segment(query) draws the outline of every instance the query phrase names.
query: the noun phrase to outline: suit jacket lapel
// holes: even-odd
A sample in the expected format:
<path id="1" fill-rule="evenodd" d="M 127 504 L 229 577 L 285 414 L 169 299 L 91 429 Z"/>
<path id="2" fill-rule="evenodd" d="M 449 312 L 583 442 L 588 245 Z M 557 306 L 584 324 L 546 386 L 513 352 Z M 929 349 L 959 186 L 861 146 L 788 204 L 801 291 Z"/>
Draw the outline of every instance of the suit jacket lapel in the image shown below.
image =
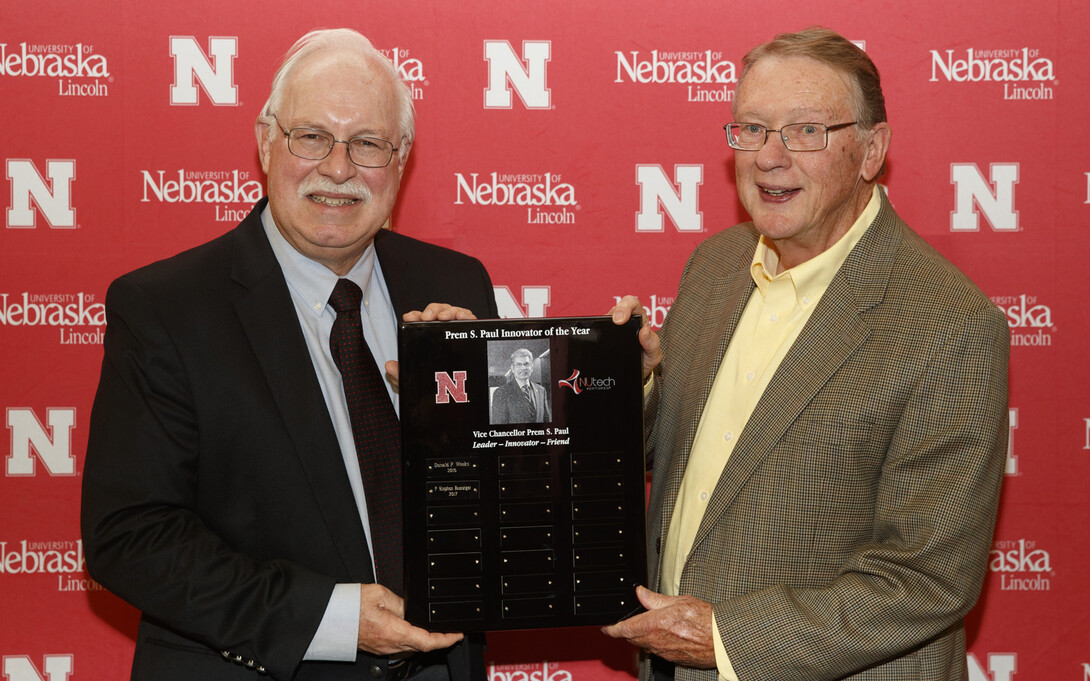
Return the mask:
<path id="1" fill-rule="evenodd" d="M 814 312 L 776 371 L 743 430 L 717 485 L 694 541 L 694 545 L 702 541 L 729 507 L 750 476 L 782 439 L 787 430 L 823 386 L 869 336 L 870 329 L 862 315 L 868 309 L 882 301 L 887 284 L 895 247 L 901 237 L 900 222 L 883 194 L 882 206 L 875 220 L 834 277 Z"/>
<path id="2" fill-rule="evenodd" d="M 375 251 L 392 305 L 399 323 L 403 314 L 410 311 L 406 304 L 406 286 L 412 283 L 411 277 L 406 276 L 405 272 L 411 263 L 407 260 L 402 248 L 398 248 L 398 241 L 395 234 L 386 229 L 382 229 L 376 234 L 374 239 Z"/>
<path id="3" fill-rule="evenodd" d="M 709 321 L 698 330 L 698 341 L 692 346 L 698 350 L 689 362 L 685 380 L 679 385 L 694 386 L 683 396 L 682 422 L 691 424 L 691 428 L 686 429 L 680 433 L 681 442 L 674 442 L 673 450 L 681 454 L 670 457 L 670 466 L 665 479 L 661 527 L 668 529 L 700 418 L 709 395 L 718 369 L 747 302 L 755 285 L 747 267 L 739 267 L 725 262 L 728 273 L 715 281 L 708 299 Z M 746 261 L 753 256 L 749 253 Z"/>
<path id="4" fill-rule="evenodd" d="M 545 419 L 546 390 L 544 386 L 531 382 L 531 389 L 534 395 L 534 405 L 536 413 L 536 422 L 543 423 Z"/>
<path id="5" fill-rule="evenodd" d="M 362 581 L 371 577 L 371 563 L 360 518 L 344 468 L 343 461 L 321 389 L 316 377 L 285 280 L 263 230 L 260 219 L 264 202 L 260 202 L 237 230 L 231 277 L 238 285 L 233 294 L 233 302 L 240 321 L 263 371 L 274 399 L 330 532 L 335 539 L 347 573 Z"/>

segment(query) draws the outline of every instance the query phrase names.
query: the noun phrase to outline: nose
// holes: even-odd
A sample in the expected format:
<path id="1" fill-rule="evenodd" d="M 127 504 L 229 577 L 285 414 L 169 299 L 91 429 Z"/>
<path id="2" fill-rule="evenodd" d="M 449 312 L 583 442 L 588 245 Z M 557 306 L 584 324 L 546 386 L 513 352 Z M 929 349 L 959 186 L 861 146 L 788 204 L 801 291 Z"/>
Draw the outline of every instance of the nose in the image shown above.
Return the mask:
<path id="1" fill-rule="evenodd" d="M 350 159 L 347 142 L 335 141 L 329 155 L 319 163 L 319 171 L 340 184 L 349 179 L 357 173 L 357 167 Z"/>
<path id="2" fill-rule="evenodd" d="M 756 153 L 755 163 L 760 170 L 767 171 L 780 167 L 789 167 L 791 163 L 791 154 L 785 145 L 780 132 L 770 130 L 765 143 Z"/>

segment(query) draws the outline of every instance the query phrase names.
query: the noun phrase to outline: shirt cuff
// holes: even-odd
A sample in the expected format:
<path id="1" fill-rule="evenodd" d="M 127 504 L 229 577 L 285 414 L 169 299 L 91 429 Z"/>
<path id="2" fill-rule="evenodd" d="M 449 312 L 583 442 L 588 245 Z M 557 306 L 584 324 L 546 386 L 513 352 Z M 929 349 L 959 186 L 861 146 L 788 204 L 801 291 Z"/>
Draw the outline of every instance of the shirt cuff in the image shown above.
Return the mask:
<path id="1" fill-rule="evenodd" d="M 739 680 L 732 666 L 728 655 L 726 651 L 713 612 L 712 617 L 712 627 L 714 647 L 716 662 L 719 678 L 728 681 L 739 681 Z"/>
<path id="2" fill-rule="evenodd" d="M 336 584 L 322 619 L 303 658 L 309 661 L 335 661 L 352 662 L 356 660 L 357 651 L 361 596 L 361 584 Z"/>

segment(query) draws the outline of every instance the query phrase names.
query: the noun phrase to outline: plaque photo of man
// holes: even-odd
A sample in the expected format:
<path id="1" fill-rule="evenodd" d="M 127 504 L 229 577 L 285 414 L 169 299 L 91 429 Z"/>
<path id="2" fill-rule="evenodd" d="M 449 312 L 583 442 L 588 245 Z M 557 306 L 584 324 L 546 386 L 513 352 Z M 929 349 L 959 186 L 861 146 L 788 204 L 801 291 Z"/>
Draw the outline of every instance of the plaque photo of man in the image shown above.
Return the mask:
<path id="1" fill-rule="evenodd" d="M 509 341 L 490 341 L 487 348 L 489 371 L 490 409 L 490 424 L 544 423 L 552 421 L 550 391 L 548 387 L 551 383 L 549 340 L 545 339 Z"/>

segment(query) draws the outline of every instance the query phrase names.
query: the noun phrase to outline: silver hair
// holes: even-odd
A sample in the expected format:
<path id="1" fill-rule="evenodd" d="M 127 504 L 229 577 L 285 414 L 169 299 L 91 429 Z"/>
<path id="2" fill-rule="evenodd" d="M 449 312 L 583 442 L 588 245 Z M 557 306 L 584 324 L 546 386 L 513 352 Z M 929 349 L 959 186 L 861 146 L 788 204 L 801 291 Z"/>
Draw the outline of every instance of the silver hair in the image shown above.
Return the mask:
<path id="1" fill-rule="evenodd" d="M 798 32 L 778 34 L 773 40 L 753 48 L 743 58 L 743 66 L 735 91 L 740 91 L 744 79 L 755 64 L 766 57 L 782 58 L 805 57 L 826 65 L 847 76 L 852 86 L 851 93 L 853 114 L 859 122 L 859 134 L 887 120 L 885 101 L 878 69 L 866 52 L 834 31 L 820 27 L 811 27 Z"/>
<path id="2" fill-rule="evenodd" d="M 534 357 L 532 352 L 525 348 L 521 348 L 516 350 L 511 354 L 510 358 L 513 365 L 515 360 L 518 356 L 526 356 L 532 362 L 534 361 Z"/>
<path id="3" fill-rule="evenodd" d="M 273 117 L 282 103 L 286 86 L 293 72 L 307 57 L 321 52 L 342 50 L 355 52 L 376 64 L 388 75 L 394 87 L 399 109 L 398 126 L 400 139 L 397 143 L 400 157 L 403 161 L 412 146 L 415 136 L 415 113 L 410 89 L 400 77 L 394 64 L 373 46 L 367 38 L 355 30 L 343 28 L 314 30 L 301 37 L 288 51 L 273 78 L 269 97 L 257 119 L 270 126 L 270 135 L 275 131 Z"/>

